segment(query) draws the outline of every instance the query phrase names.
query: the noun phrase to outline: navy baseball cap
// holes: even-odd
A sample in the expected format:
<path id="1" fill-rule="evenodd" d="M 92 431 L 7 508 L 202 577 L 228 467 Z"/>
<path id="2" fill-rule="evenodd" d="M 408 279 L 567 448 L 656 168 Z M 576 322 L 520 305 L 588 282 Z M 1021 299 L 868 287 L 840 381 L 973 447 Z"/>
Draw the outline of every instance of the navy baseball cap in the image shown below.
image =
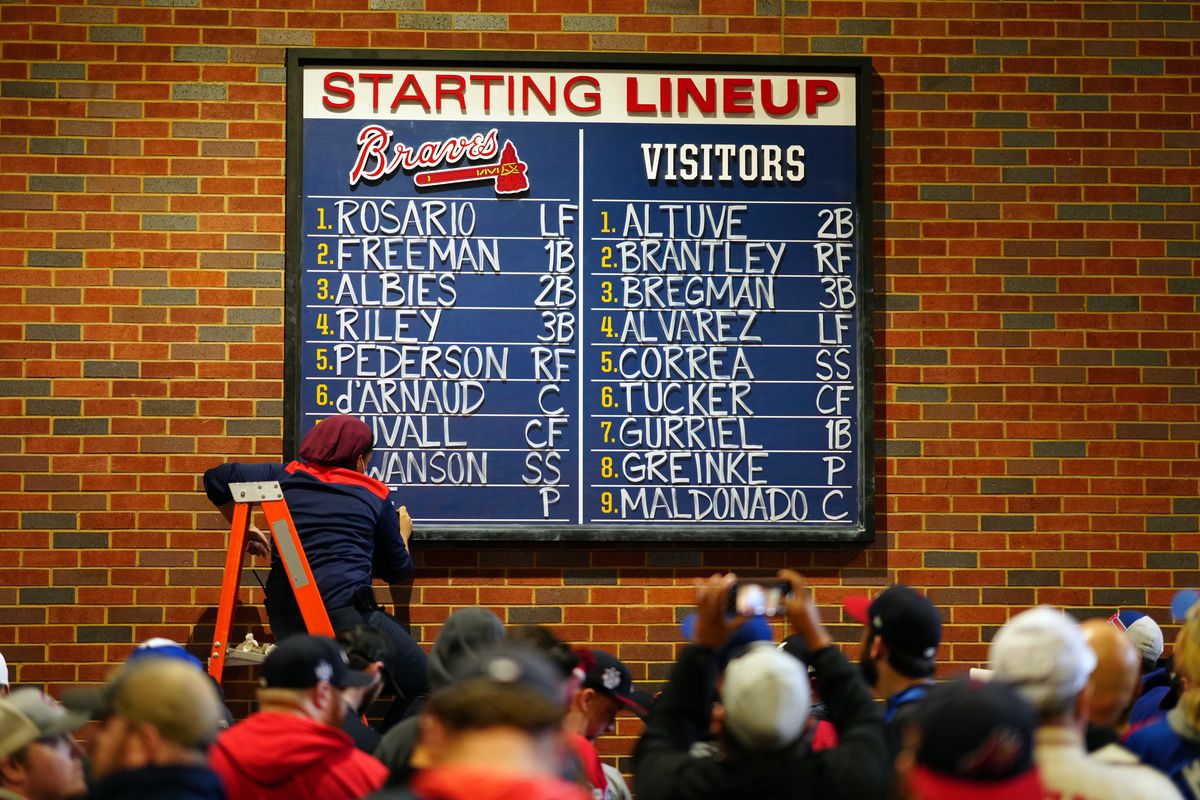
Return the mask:
<path id="1" fill-rule="evenodd" d="M 941 616 L 933 602 L 906 585 L 893 585 L 871 600 L 864 596 L 852 596 L 844 600 L 843 607 L 851 618 L 868 625 L 874 633 L 880 636 L 894 654 L 898 654 L 919 665 L 928 666 L 932 664 L 940 645 L 942 626 Z"/>
<path id="2" fill-rule="evenodd" d="M 648 714 L 648 695 L 634 690 L 630 669 L 616 657 L 604 651 L 591 649 L 592 661 L 582 685 L 612 698 L 629 711 L 644 719 Z"/>
<path id="3" fill-rule="evenodd" d="M 922 702 L 916 713 L 915 724 L 919 736 L 911 782 L 920 797 L 930 800 L 1042 800 L 1043 789 L 1033 757 L 1033 741 L 1037 720 L 1032 708 L 1014 688 L 998 681 L 980 682 L 956 681 L 935 687 Z"/>
<path id="4" fill-rule="evenodd" d="M 262 683 L 269 688 L 309 688 L 322 681 L 326 681 L 339 688 L 370 686 L 375 680 L 375 676 L 350 668 L 346 654 L 333 638 L 324 636 L 294 635 L 285 639 L 267 655 L 262 667 Z"/>

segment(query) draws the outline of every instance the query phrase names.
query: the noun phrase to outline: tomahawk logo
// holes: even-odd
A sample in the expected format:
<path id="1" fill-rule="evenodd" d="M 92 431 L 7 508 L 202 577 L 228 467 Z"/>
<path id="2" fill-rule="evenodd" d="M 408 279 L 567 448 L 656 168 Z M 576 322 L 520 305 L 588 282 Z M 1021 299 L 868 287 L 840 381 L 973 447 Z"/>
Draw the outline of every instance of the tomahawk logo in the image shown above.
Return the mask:
<path id="1" fill-rule="evenodd" d="M 393 131 L 374 123 L 364 127 L 357 136 L 358 154 L 349 175 L 349 182 L 352 187 L 362 180 L 377 181 L 390 177 L 397 172 L 449 165 L 465 160 L 469 162 L 492 158 L 501 153 L 499 162 L 421 172 L 414 174 L 414 183 L 421 188 L 485 181 L 493 181 L 497 194 L 508 195 L 519 193 L 530 188 L 527 177 L 528 165 L 519 158 L 516 148 L 509 139 L 499 149 L 497 129 L 435 141 L 429 141 L 413 146 L 400 142 L 393 144 Z"/>
<path id="2" fill-rule="evenodd" d="M 505 140 L 499 163 L 418 173 L 414 177 L 414 182 L 419 187 L 425 188 L 451 184 L 485 181 L 493 181 L 496 193 L 502 195 L 516 194 L 528 190 L 527 164 L 519 159 L 516 148 L 510 140 Z"/>

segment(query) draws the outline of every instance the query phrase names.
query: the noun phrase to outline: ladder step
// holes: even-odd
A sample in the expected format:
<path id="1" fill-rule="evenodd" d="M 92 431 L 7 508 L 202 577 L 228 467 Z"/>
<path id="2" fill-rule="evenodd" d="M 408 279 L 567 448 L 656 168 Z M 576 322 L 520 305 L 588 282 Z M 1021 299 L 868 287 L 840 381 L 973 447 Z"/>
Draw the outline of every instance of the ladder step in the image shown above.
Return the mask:
<path id="1" fill-rule="evenodd" d="M 265 661 L 266 655 L 262 653 L 241 650 L 231 647 L 226 650 L 225 662 L 227 665 L 240 664 L 260 664 Z"/>

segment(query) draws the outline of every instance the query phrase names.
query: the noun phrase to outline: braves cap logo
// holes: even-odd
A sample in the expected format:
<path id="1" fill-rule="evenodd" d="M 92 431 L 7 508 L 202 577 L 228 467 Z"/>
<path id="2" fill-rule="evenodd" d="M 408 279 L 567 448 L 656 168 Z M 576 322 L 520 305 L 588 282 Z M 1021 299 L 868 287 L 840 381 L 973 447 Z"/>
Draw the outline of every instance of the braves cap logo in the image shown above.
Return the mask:
<path id="1" fill-rule="evenodd" d="M 318 681 L 327 681 L 331 680 L 334 671 L 332 665 L 326 661 L 322 660 L 315 666 L 314 673 Z"/>
<path id="2" fill-rule="evenodd" d="M 619 670 L 614 667 L 609 667 L 603 673 L 601 677 L 601 682 L 605 689 L 611 691 L 617 688 L 621 683 L 621 676 Z"/>

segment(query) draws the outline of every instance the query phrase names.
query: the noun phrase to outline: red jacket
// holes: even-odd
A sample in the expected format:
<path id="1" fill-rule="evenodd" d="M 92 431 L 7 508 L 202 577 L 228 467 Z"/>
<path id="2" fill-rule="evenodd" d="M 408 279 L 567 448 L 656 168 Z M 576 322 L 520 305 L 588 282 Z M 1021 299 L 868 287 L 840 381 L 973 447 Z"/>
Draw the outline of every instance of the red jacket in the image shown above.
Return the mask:
<path id="1" fill-rule="evenodd" d="M 209 750 L 210 766 L 220 775 L 230 800 L 352 800 L 363 797 L 381 787 L 388 777 L 388 769 L 373 757 L 357 749 L 352 739 L 341 730 L 305 717 L 276 712 L 258 712 L 221 734 Z"/>
<path id="2" fill-rule="evenodd" d="M 592 787 L 599 791 L 597 796 L 603 797 L 607 787 L 607 781 L 602 768 L 600 759 L 593 743 L 581 735 L 573 732 L 566 732 L 566 739 L 575 752 Z"/>

